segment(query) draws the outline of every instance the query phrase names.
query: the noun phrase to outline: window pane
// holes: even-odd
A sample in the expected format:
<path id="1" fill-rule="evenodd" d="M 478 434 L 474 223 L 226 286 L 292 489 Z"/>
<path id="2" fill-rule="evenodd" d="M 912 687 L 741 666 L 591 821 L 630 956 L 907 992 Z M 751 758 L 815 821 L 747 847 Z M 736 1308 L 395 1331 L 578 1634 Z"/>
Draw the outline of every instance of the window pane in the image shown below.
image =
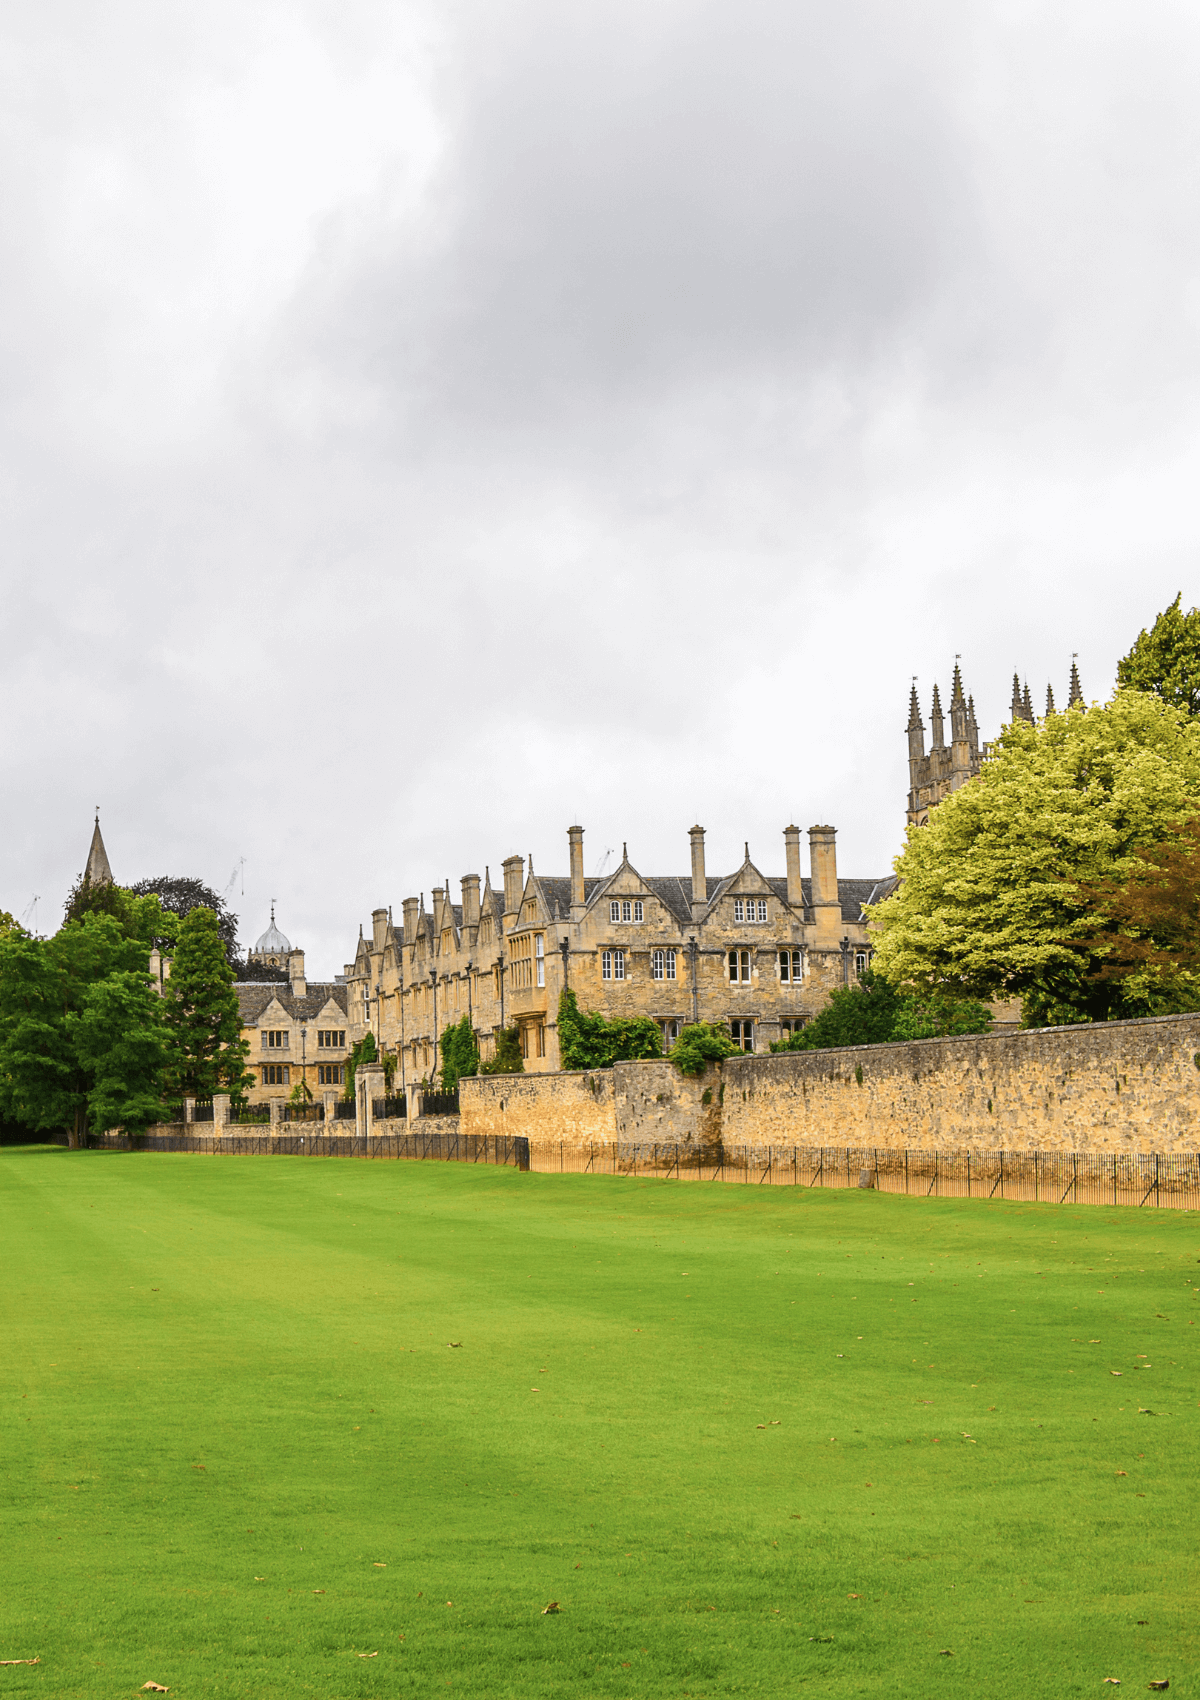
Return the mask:
<path id="1" fill-rule="evenodd" d="M 632 914 L 632 908 L 630 900 L 624 900 L 621 906 L 621 917 L 624 922 L 630 922 Z"/>
<path id="2" fill-rule="evenodd" d="M 730 950 L 728 953 L 728 968 L 730 981 L 736 981 L 738 977 L 738 954 L 736 950 Z"/>
<path id="3" fill-rule="evenodd" d="M 617 922 L 620 918 L 620 906 L 618 901 L 612 901 L 610 904 L 610 921 Z"/>
<path id="4" fill-rule="evenodd" d="M 758 920 L 765 923 L 768 917 L 768 906 L 766 900 L 759 900 L 758 905 Z"/>
<path id="5" fill-rule="evenodd" d="M 656 980 L 662 980 L 664 973 L 664 953 L 660 950 L 654 950 L 652 953 L 652 977 Z"/>
<path id="6" fill-rule="evenodd" d="M 676 951 L 671 949 L 667 952 L 666 961 L 666 977 L 672 980 L 676 978 Z"/>
<path id="7" fill-rule="evenodd" d="M 614 977 L 619 980 L 623 980 L 625 972 L 625 953 L 622 949 L 613 951 L 614 961 Z"/>
<path id="8" fill-rule="evenodd" d="M 638 922 L 642 921 L 644 917 L 643 902 L 637 900 L 634 904 L 634 920 Z"/>
<path id="9" fill-rule="evenodd" d="M 603 952 L 602 963 L 602 977 L 605 979 L 611 979 L 612 975 L 612 952 L 607 950 Z"/>
<path id="10" fill-rule="evenodd" d="M 744 911 L 743 899 L 735 899 L 734 906 L 734 915 L 735 921 L 739 922 L 743 920 L 743 909 Z"/>

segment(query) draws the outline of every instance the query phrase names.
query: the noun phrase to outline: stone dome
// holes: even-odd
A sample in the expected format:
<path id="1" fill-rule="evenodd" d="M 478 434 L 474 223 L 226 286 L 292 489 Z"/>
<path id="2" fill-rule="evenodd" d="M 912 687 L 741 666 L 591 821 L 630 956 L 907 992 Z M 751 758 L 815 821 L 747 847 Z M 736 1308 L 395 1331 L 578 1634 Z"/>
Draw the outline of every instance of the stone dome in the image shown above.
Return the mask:
<path id="1" fill-rule="evenodd" d="M 275 925 L 274 908 L 272 904 L 270 924 L 267 929 L 257 940 L 254 947 L 254 955 L 287 955 L 291 950 L 291 944 Z"/>

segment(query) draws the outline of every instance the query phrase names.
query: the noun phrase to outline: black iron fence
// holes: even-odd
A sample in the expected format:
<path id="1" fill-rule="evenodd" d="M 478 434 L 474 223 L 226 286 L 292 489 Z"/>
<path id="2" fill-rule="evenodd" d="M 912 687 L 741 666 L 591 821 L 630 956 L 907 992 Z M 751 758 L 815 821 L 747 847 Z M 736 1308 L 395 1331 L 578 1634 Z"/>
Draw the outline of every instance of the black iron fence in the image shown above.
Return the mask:
<path id="1" fill-rule="evenodd" d="M 340 1099 L 335 1102 L 334 1109 L 334 1120 L 348 1120 L 352 1121 L 356 1119 L 356 1101 L 352 1099 Z"/>
<path id="2" fill-rule="evenodd" d="M 290 1123 L 301 1122 L 323 1122 L 325 1118 L 323 1103 L 287 1102 L 283 1107 L 283 1120 Z"/>
<path id="3" fill-rule="evenodd" d="M 252 1125 L 269 1124 L 270 1118 L 269 1104 L 263 1103 L 252 1105 L 230 1105 L 229 1122 L 233 1125 Z"/>
<path id="4" fill-rule="evenodd" d="M 195 1100 L 193 1108 L 192 1122 L 212 1122 L 214 1118 L 214 1107 L 211 1099 L 207 1100 Z"/>
<path id="5" fill-rule="evenodd" d="M 892 1150 L 879 1148 L 743 1147 L 617 1142 L 569 1148 L 564 1144 L 539 1144 L 532 1152 L 532 1168 L 542 1172 L 591 1172 L 799 1187 L 864 1188 L 920 1196 L 1017 1199 L 1043 1202 L 1200 1208 L 1200 1153 L 1113 1153 Z"/>
<path id="6" fill-rule="evenodd" d="M 530 1169 L 530 1145 L 526 1138 L 465 1135 L 456 1133 L 359 1136 L 351 1134 L 289 1133 L 272 1136 L 229 1134 L 222 1136 L 190 1134 L 183 1132 L 155 1133 L 132 1137 L 112 1132 L 95 1137 L 92 1144 L 101 1149 L 239 1156 L 291 1155 L 448 1161 Z"/>
<path id="7" fill-rule="evenodd" d="M 456 1115 L 460 1113 L 459 1095 L 456 1091 L 451 1093 L 424 1092 L 421 1096 L 422 1114 L 427 1116 L 444 1115 Z"/>
<path id="8" fill-rule="evenodd" d="M 407 1115 L 407 1102 L 405 1094 L 372 1099 L 372 1115 L 375 1120 L 390 1119 L 404 1119 Z"/>

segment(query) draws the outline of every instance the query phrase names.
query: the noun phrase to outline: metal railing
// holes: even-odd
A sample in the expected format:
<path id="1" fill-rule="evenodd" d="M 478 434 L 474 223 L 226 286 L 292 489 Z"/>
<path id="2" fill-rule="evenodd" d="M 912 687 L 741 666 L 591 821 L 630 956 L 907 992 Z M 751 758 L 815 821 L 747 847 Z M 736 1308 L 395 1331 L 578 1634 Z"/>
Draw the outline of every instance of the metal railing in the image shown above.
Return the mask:
<path id="1" fill-rule="evenodd" d="M 303 1122 L 324 1122 L 324 1105 L 319 1102 L 286 1102 L 283 1107 L 282 1120 L 290 1123 Z"/>
<path id="2" fill-rule="evenodd" d="M 894 1150 L 878 1148 L 697 1146 L 677 1143 L 616 1142 L 573 1147 L 538 1142 L 530 1152 L 533 1170 L 543 1172 L 605 1173 L 799 1187 L 861 1188 L 919 1196 L 1014 1199 L 1041 1202 L 1200 1208 L 1200 1153 L 1111 1153 Z"/>
<path id="3" fill-rule="evenodd" d="M 270 1118 L 269 1104 L 264 1103 L 251 1105 L 247 1104 L 239 1106 L 231 1104 L 229 1114 L 229 1125 L 252 1125 L 269 1124 Z"/>
<path id="4" fill-rule="evenodd" d="M 459 1095 L 456 1091 L 449 1093 L 424 1092 L 421 1096 L 421 1112 L 423 1116 L 458 1115 L 460 1111 Z"/>
<path id="5" fill-rule="evenodd" d="M 528 1171 L 530 1165 L 529 1140 L 519 1137 L 478 1136 L 453 1133 L 420 1135 L 383 1134 L 365 1138 L 352 1134 L 311 1133 L 258 1136 L 237 1134 L 195 1135 L 179 1131 L 131 1137 L 113 1132 L 94 1137 L 94 1147 L 108 1150 L 185 1153 L 233 1156 L 257 1156 L 276 1155 L 426 1160 L 509 1166 Z"/>
<path id="6" fill-rule="evenodd" d="M 372 1099 L 372 1115 L 374 1119 L 404 1119 L 407 1115 L 407 1104 L 406 1095 L 394 1095 Z"/>
<path id="7" fill-rule="evenodd" d="M 192 1122 L 212 1122 L 214 1118 L 214 1107 L 211 1099 L 206 1101 L 197 1100 L 194 1104 Z"/>
<path id="8" fill-rule="evenodd" d="M 334 1120 L 347 1120 L 354 1121 L 356 1117 L 356 1101 L 352 1099 L 338 1099 L 334 1105 Z"/>

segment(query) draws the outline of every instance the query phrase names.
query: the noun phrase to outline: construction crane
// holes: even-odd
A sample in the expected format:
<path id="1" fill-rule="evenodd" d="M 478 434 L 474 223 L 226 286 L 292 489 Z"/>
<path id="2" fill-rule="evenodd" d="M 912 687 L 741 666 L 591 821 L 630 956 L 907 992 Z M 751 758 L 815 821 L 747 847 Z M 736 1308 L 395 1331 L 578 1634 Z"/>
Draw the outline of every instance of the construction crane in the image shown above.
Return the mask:
<path id="1" fill-rule="evenodd" d="M 36 909 L 40 899 L 39 894 L 34 894 L 20 917 L 20 925 L 25 926 L 32 914 L 33 922 L 31 930 L 36 933 Z"/>
<path id="2" fill-rule="evenodd" d="M 233 893 L 234 886 L 241 882 L 241 890 L 240 895 L 244 897 L 244 864 L 246 859 L 243 855 L 236 862 L 222 897 L 222 901 L 227 905 Z"/>

